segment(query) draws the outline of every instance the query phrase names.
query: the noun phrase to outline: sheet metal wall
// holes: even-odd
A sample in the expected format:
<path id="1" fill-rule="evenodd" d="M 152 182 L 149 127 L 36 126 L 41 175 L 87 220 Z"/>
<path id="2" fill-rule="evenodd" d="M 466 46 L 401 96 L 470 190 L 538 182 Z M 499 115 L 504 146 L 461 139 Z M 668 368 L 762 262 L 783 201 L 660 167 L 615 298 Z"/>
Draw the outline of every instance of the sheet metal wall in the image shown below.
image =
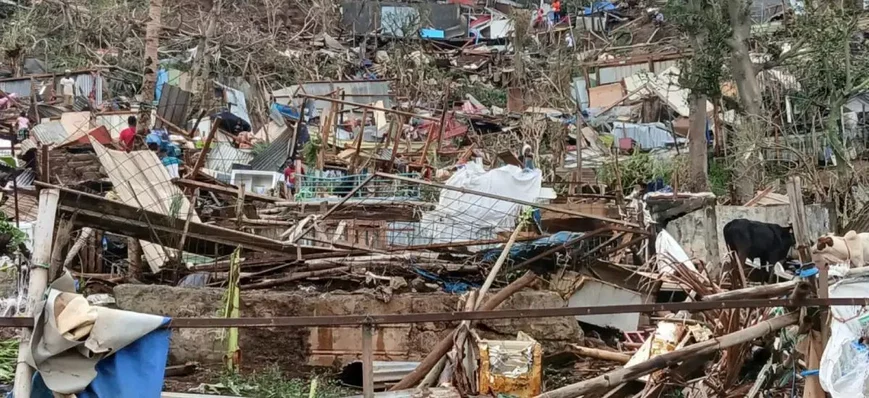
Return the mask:
<path id="1" fill-rule="evenodd" d="M 295 99 L 289 98 L 297 93 L 305 93 L 310 95 L 325 96 L 339 89 L 343 89 L 345 94 L 344 99 L 347 101 L 359 103 L 373 103 L 377 101 L 383 101 L 385 108 L 391 108 L 392 104 L 391 99 L 388 95 L 390 90 L 388 81 L 348 81 L 344 82 L 322 82 L 306 83 L 301 85 L 293 85 L 273 92 L 272 95 L 276 97 L 276 102 L 286 105 L 292 101 L 297 106 L 301 104 L 301 99 Z M 328 112 L 331 106 L 331 102 L 321 101 L 315 101 L 314 107 L 321 112 Z"/>

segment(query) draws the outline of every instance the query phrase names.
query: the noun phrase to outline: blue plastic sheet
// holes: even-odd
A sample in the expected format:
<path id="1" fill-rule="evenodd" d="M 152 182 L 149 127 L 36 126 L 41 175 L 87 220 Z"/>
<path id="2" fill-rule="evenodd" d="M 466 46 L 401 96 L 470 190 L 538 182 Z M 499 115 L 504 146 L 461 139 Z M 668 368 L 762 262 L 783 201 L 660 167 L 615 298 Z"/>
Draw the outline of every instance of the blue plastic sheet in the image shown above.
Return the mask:
<path id="1" fill-rule="evenodd" d="M 529 242 L 517 243 L 512 246 L 509 252 L 509 258 L 516 260 L 521 260 L 529 258 L 537 253 L 555 246 L 562 245 L 569 241 L 581 237 L 584 233 L 564 231 L 560 231 L 552 235 Z M 486 252 L 483 258 L 484 262 L 494 262 L 500 255 L 504 248 L 495 248 Z"/>
<path id="2" fill-rule="evenodd" d="M 419 31 L 421 37 L 425 38 L 436 39 L 445 39 L 445 33 L 443 30 L 424 28 Z"/>
<path id="3" fill-rule="evenodd" d="M 147 398 L 157 398 L 161 396 L 168 354 L 171 331 L 167 328 L 159 328 L 104 359 L 97 364 L 97 376 L 84 391 L 76 394 L 77 398 L 122 398 L 126 397 Z M 32 398 L 53 398 L 52 393 L 46 386 L 39 373 L 35 373 L 33 380 Z M 163 325 L 167 325 L 171 319 L 165 317 Z"/>
<path id="4" fill-rule="evenodd" d="M 163 68 L 159 68 L 157 74 L 157 78 L 155 92 L 155 99 L 158 103 L 161 97 L 163 85 L 169 81 L 169 74 L 167 70 Z"/>
<path id="5" fill-rule="evenodd" d="M 597 12 L 611 11 L 616 10 L 616 6 L 608 1 L 599 1 L 595 3 L 590 7 L 584 7 L 584 15 L 589 15 L 593 14 Z"/>
<path id="6" fill-rule="evenodd" d="M 418 268 L 414 268 L 414 271 L 425 279 L 436 282 L 443 285 L 444 292 L 460 294 L 478 286 L 479 285 L 467 283 L 459 280 L 446 280 L 434 274 Z"/>

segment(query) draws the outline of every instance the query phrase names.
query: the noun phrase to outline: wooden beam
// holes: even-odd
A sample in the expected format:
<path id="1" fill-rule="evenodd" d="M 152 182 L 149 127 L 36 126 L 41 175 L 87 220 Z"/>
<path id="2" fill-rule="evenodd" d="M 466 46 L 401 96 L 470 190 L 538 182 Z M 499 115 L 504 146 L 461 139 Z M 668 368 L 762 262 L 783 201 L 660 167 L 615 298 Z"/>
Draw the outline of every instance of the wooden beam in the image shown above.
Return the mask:
<path id="1" fill-rule="evenodd" d="M 168 120 L 155 113 L 156 118 L 165 124 L 165 125 L 170 128 L 168 129 L 174 131 L 179 134 L 186 137 L 192 137 L 191 133 L 179 127 L 172 123 Z"/>
<path id="2" fill-rule="evenodd" d="M 198 188 L 203 190 L 221 194 L 230 195 L 235 197 L 238 196 L 237 186 L 227 187 L 206 183 L 190 179 L 175 179 L 173 182 L 180 187 L 187 189 L 194 189 Z M 245 198 L 253 201 L 257 201 L 269 203 L 276 203 L 283 200 L 280 198 L 247 192 Z"/>
<path id="3" fill-rule="evenodd" d="M 798 322 L 799 318 L 799 311 L 785 315 L 776 317 L 730 334 L 695 344 L 660 355 L 632 366 L 621 368 L 603 375 L 541 394 L 536 398 L 570 398 L 586 395 L 591 392 L 614 387 L 625 382 L 633 380 L 668 366 L 699 356 L 711 354 L 722 349 L 745 343 Z"/>
<path id="4" fill-rule="evenodd" d="M 179 242 L 184 232 L 185 219 L 168 216 L 82 192 L 39 182 L 34 183 L 41 188 L 57 188 L 60 192 L 59 212 L 76 215 L 74 222 L 77 226 L 93 228 L 153 242 L 155 234 Z M 291 255 L 295 258 L 297 245 L 272 239 L 257 235 L 197 222 L 190 222 L 185 240 L 185 251 L 206 255 L 213 255 L 216 251 L 229 254 L 238 246 L 248 250 Z M 300 246 L 302 254 L 314 253 L 333 252 L 340 250 L 316 247 Z"/>
<path id="5" fill-rule="evenodd" d="M 298 97 L 311 99 L 319 101 L 323 101 L 351 106 L 377 111 L 412 117 L 436 122 L 440 120 L 439 118 L 428 116 L 415 114 L 415 113 L 391 109 L 374 106 L 366 104 L 363 104 L 326 97 L 304 94 L 297 94 L 296 96 Z"/>
<path id="6" fill-rule="evenodd" d="M 199 170 L 205 163 L 210 147 L 211 143 L 213 140 L 221 120 L 220 118 L 215 118 L 212 122 L 211 128 L 198 158 L 191 172 L 187 174 L 186 178 L 195 177 Z"/>
<path id="7" fill-rule="evenodd" d="M 40 191 L 39 204 L 39 210 L 34 230 L 33 245 L 34 249 L 32 261 L 33 265 L 30 269 L 27 304 L 24 316 L 33 316 L 36 308 L 42 299 L 48 284 L 49 264 L 51 260 L 53 237 L 60 193 L 57 189 L 44 189 Z M 14 392 L 15 396 L 24 397 L 31 397 L 33 369 L 26 362 L 26 348 L 30 347 L 31 331 L 27 330 L 23 332 L 19 348 L 17 365 L 15 373 Z"/>

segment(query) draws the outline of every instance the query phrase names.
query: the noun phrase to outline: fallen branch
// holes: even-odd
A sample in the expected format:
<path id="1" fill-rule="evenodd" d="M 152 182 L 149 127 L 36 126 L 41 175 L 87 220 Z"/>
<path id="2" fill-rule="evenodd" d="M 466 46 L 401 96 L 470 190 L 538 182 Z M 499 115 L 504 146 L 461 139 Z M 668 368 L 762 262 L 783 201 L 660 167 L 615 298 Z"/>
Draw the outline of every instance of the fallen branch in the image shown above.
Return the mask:
<path id="1" fill-rule="evenodd" d="M 410 388 L 420 382 L 439 361 L 445 355 L 452 349 L 456 335 L 456 330 L 453 330 L 450 334 L 444 337 L 441 341 L 436 344 L 430 352 L 417 367 L 415 370 L 408 374 L 392 387 L 389 391 L 397 391 Z M 538 277 L 534 273 L 529 271 L 523 276 L 507 286 L 493 296 L 478 309 L 480 311 L 487 311 L 492 310 L 505 301 L 514 294 L 523 288 L 531 284 Z"/>
<path id="2" fill-rule="evenodd" d="M 622 368 L 582 382 L 566 386 L 537 396 L 537 398 L 570 398 L 582 396 L 591 392 L 613 387 L 649 374 L 655 371 L 698 356 L 708 355 L 722 349 L 745 343 L 772 332 L 797 323 L 799 319 L 799 312 L 792 313 L 767 320 L 745 329 L 736 332 L 657 356 L 633 366 Z"/>

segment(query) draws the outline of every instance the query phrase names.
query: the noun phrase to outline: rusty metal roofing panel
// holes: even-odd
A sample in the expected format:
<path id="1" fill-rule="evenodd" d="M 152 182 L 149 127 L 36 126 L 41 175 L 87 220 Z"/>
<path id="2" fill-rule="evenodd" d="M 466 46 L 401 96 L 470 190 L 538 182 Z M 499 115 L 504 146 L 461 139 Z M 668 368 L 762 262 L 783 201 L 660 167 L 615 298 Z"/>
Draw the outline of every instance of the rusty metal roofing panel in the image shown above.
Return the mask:
<path id="1" fill-rule="evenodd" d="M 294 133 L 294 129 L 288 127 L 280 137 L 273 142 L 261 153 L 252 159 L 250 165 L 254 170 L 269 171 L 278 171 L 285 163 L 288 157 L 289 143 Z"/>
<path id="2" fill-rule="evenodd" d="M 157 109 L 157 114 L 164 119 L 179 127 L 184 128 L 190 100 L 192 94 L 178 87 L 167 83 L 163 85 L 161 97 Z M 160 128 L 167 128 L 161 120 L 157 119 L 155 123 L 155 127 Z"/>
<path id="3" fill-rule="evenodd" d="M 42 123 L 35 126 L 30 130 L 38 142 L 48 145 L 62 142 L 70 135 L 59 121 L 50 121 L 52 122 Z"/>
<path id="4" fill-rule="evenodd" d="M 13 93 L 20 97 L 30 97 L 31 93 L 31 79 L 22 79 L 24 80 L 6 81 L 0 82 L 0 90 L 8 94 Z"/>
<path id="5" fill-rule="evenodd" d="M 230 173 L 232 169 L 233 164 L 242 164 L 247 165 L 253 160 L 254 156 L 250 150 L 244 150 L 236 148 L 230 143 L 226 142 L 213 142 L 206 161 L 205 167 L 211 170 L 226 173 Z"/>
<path id="6" fill-rule="evenodd" d="M 292 103 L 297 106 L 301 106 L 301 99 L 290 98 L 298 93 L 320 96 L 325 96 L 340 89 L 344 91 L 343 99 L 347 101 L 367 104 L 382 100 L 384 108 L 389 108 L 393 106 L 390 94 L 389 81 L 341 81 L 337 82 L 313 82 L 290 86 L 277 90 L 272 93 L 278 103 L 285 105 Z M 323 101 L 315 101 L 314 107 L 324 113 L 330 109 L 331 103 Z"/>

